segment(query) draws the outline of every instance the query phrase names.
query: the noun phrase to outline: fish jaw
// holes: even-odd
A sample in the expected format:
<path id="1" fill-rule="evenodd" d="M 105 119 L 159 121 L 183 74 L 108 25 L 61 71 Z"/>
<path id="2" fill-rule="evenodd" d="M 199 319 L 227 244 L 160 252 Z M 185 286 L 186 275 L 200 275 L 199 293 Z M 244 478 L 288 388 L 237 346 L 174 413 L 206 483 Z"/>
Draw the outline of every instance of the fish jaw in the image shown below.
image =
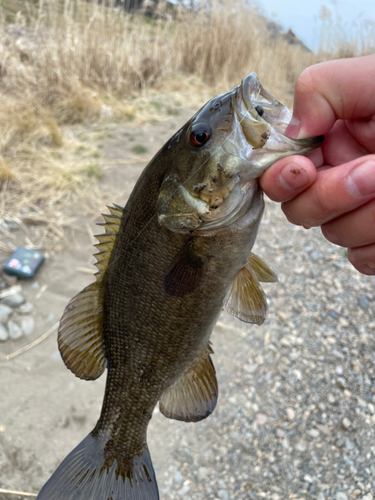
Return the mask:
<path id="1" fill-rule="evenodd" d="M 292 155 L 306 155 L 323 144 L 324 136 L 304 139 L 293 139 L 285 135 L 285 131 L 292 117 L 290 110 L 271 95 L 261 84 L 256 74 L 252 72 L 245 78 L 237 89 L 233 105 L 235 110 L 232 128 L 232 136 L 226 146 L 227 153 L 238 155 L 247 162 L 247 167 L 239 174 L 242 181 L 260 177 L 265 170 L 282 158 Z M 252 135 L 248 133 L 251 128 Z"/>

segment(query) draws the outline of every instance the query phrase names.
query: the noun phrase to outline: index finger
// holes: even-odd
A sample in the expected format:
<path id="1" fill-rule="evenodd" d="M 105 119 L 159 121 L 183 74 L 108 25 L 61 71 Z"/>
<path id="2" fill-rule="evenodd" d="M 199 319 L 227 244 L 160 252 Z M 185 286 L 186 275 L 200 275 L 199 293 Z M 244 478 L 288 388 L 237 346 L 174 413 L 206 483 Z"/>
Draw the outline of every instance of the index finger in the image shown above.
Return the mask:
<path id="1" fill-rule="evenodd" d="M 303 138 L 326 134 L 330 130 L 337 119 L 360 119 L 372 117 L 375 113 L 374 87 L 375 77 L 375 54 L 351 59 L 343 59 L 325 62 L 310 67 L 303 71 L 296 83 L 294 99 L 294 111 L 292 120 L 286 132 L 291 137 Z"/>

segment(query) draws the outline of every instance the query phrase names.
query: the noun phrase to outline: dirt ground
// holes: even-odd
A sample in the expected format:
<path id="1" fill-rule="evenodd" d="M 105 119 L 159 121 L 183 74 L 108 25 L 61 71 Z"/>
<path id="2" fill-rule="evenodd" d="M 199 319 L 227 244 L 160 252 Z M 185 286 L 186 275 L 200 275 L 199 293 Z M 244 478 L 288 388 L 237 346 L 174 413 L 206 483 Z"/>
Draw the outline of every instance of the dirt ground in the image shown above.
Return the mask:
<path id="1" fill-rule="evenodd" d="M 345 455 L 355 462 L 353 447 L 345 453 L 337 442 L 343 432 L 341 420 L 349 414 L 357 441 L 374 429 L 371 413 L 375 396 L 375 375 L 369 357 L 374 349 L 373 279 L 361 276 L 352 269 L 343 252 L 324 241 L 317 229 L 309 232 L 290 226 L 275 204 L 267 203 L 266 215 L 257 244 L 258 253 L 269 261 L 280 275 L 281 284 L 265 287 L 270 301 L 269 320 L 260 328 L 243 324 L 224 313 L 214 331 L 215 363 L 222 392 L 216 412 L 204 424 L 188 425 L 166 419 L 156 410 L 149 428 L 149 446 L 163 498 L 260 498 L 330 498 L 335 499 L 356 498 L 368 491 L 365 480 L 358 487 L 356 476 L 337 476 L 336 460 Z M 102 219 L 86 213 L 77 206 L 69 209 L 77 213 L 76 229 L 68 229 L 66 233 L 70 243 L 61 254 L 50 255 L 33 282 L 22 282 L 23 292 L 35 307 L 36 328 L 31 337 L 0 344 L 0 488 L 37 493 L 61 461 L 93 428 L 99 415 L 104 391 L 105 376 L 94 382 L 81 381 L 65 368 L 57 349 L 56 333 L 35 348 L 11 361 L 6 361 L 6 355 L 39 336 L 58 320 L 69 299 L 93 280 L 78 269 L 91 267 L 93 248 L 87 225 L 97 234 L 101 231 L 94 224 Z M 179 126 L 191 116 L 192 110 L 181 110 L 180 115 L 170 117 L 167 122 L 140 126 L 129 124 L 92 127 L 86 130 L 89 139 L 96 140 L 102 153 L 105 174 L 101 182 L 102 189 L 114 203 L 124 204 L 145 163 Z M 250 496 L 262 473 L 262 482 L 269 470 L 274 493 Z M 350 385 L 351 374 L 362 375 L 362 385 L 371 378 L 365 397 Z M 275 456 L 278 452 L 296 472 L 293 481 L 283 477 L 288 465 L 273 473 L 279 460 Z M 201 466 L 211 468 L 219 478 L 205 486 Z M 230 447 L 242 432 L 245 439 L 253 440 L 240 451 Z M 143 146 L 145 159 L 128 164 L 122 162 L 134 157 L 137 144 Z M 337 364 L 344 365 L 345 389 L 336 383 Z M 317 377 L 320 373 L 330 381 L 329 391 L 318 389 Z M 370 457 L 366 470 L 374 463 L 373 450 L 363 448 L 357 456 Z M 319 478 L 317 471 L 326 458 L 326 472 L 334 469 L 331 475 Z M 364 310 L 358 306 L 358 298 L 365 295 L 371 306 Z M 236 493 L 237 470 L 244 464 L 246 468 Z M 306 439 L 317 443 L 303 447 L 299 438 L 305 432 L 310 433 Z M 348 344 L 356 354 L 357 365 L 349 364 Z M 189 482 L 195 484 L 200 496 L 187 495 Z M 311 430 L 315 412 L 321 412 L 315 435 Z M 188 480 L 182 489 L 178 475 L 181 469 Z M 313 491 L 309 479 L 315 472 L 317 488 Z M 306 496 L 288 495 L 311 488 Z M 82 134 L 84 127 L 70 129 L 73 134 Z M 308 462 L 319 447 L 318 457 L 314 463 Z M 363 351 L 355 346 L 357 341 L 367 345 Z M 340 497 L 335 493 L 336 489 L 350 492 Z M 19 498 L 0 494 L 0 499 Z M 270 446 L 266 434 L 274 436 Z M 250 477 L 242 488 L 246 473 Z M 195 476 L 199 468 L 201 478 Z M 319 444 L 318 434 L 324 442 Z"/>

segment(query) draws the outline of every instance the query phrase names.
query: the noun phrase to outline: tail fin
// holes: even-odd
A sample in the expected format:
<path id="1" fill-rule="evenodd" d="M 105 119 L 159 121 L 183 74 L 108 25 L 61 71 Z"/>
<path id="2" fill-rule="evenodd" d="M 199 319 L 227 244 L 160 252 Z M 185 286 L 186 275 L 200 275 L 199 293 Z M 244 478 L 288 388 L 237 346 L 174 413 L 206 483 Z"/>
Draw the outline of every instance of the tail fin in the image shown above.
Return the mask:
<path id="1" fill-rule="evenodd" d="M 141 455 L 126 461 L 124 456 L 124 460 L 132 470 L 119 471 L 116 459 L 109 468 L 105 466 L 105 458 L 103 449 L 99 445 L 98 440 L 90 433 L 63 461 L 52 476 L 42 488 L 36 500 L 159 500 L 158 489 L 150 456 L 147 446 Z"/>

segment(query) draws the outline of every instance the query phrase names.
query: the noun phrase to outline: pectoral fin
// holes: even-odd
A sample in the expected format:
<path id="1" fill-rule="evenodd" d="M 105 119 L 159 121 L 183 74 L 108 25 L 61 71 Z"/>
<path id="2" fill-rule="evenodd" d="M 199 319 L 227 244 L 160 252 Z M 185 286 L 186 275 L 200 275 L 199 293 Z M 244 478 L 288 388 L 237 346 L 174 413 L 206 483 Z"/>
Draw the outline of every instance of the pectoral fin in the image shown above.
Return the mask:
<path id="1" fill-rule="evenodd" d="M 194 291 L 199 285 L 207 267 L 207 258 L 195 254 L 192 241 L 189 241 L 175 256 L 164 278 L 164 290 L 168 295 L 176 297 L 182 297 Z"/>
<path id="2" fill-rule="evenodd" d="M 226 308 L 229 313 L 241 320 L 248 323 L 254 323 L 260 325 L 264 322 L 266 316 L 267 306 L 265 295 L 255 274 L 247 263 L 239 272 L 238 272 L 232 285 L 231 289 L 226 298 L 225 303 Z"/>
<path id="3" fill-rule="evenodd" d="M 250 253 L 249 260 L 248 258 L 248 263 L 255 275 L 259 282 L 279 282 L 278 277 L 276 273 L 259 257 L 253 253 Z"/>
<path id="4" fill-rule="evenodd" d="M 215 371 L 210 355 L 213 352 L 209 344 L 205 350 L 194 365 L 187 370 L 175 383 L 164 392 L 160 400 L 160 410 L 166 417 L 182 421 L 191 422 L 196 422 L 204 419 L 212 413 L 216 405 L 218 394 L 218 388 Z"/>

